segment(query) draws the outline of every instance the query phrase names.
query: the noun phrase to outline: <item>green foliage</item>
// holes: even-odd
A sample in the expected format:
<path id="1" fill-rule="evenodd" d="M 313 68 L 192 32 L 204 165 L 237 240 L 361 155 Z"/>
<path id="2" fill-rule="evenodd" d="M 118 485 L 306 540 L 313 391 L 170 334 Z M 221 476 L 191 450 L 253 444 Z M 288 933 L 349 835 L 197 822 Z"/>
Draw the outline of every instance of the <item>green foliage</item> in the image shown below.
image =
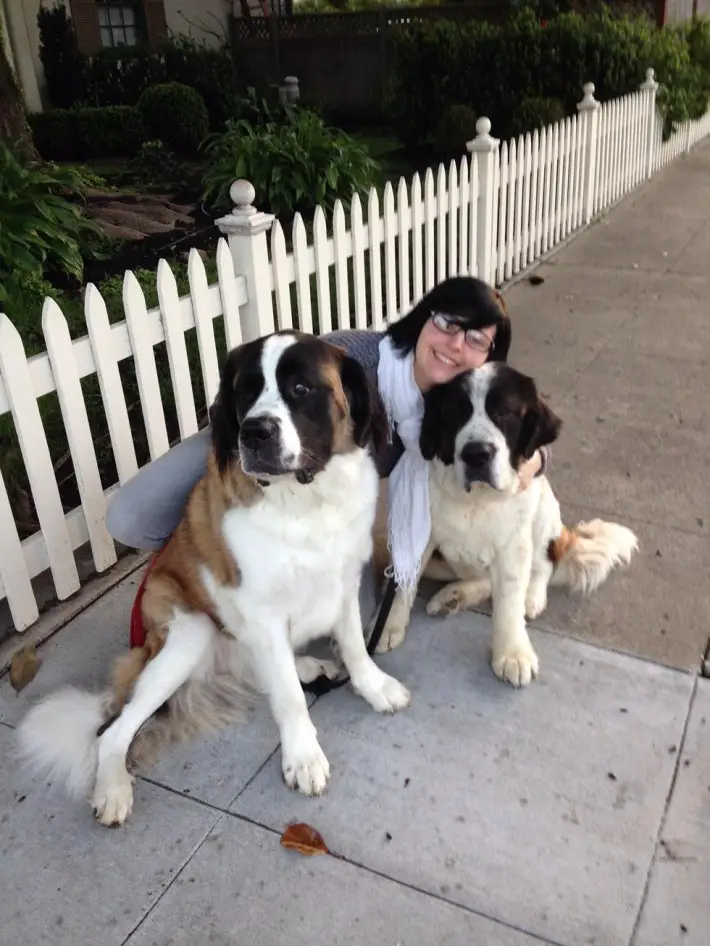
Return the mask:
<path id="1" fill-rule="evenodd" d="M 37 17 L 40 40 L 40 57 L 43 67 L 46 84 L 46 92 L 50 105 L 54 108 L 67 108 L 84 98 L 84 66 L 85 58 L 79 50 L 72 23 L 63 4 L 60 3 L 52 7 L 40 6 Z"/>
<path id="2" fill-rule="evenodd" d="M 513 133 L 518 135 L 554 124 L 562 120 L 565 116 L 565 109 L 557 99 L 544 97 L 529 97 L 523 99 L 513 115 Z"/>
<path id="3" fill-rule="evenodd" d="M 46 291 L 48 274 L 57 272 L 81 281 L 83 273 L 82 251 L 87 249 L 89 236 L 97 233 L 97 227 L 82 216 L 80 205 L 68 198 L 82 196 L 85 186 L 82 175 L 73 169 L 61 169 L 52 165 L 44 166 L 32 165 L 21 160 L 4 143 L 0 143 L 0 303 L 5 303 L 20 289 L 39 292 Z"/>
<path id="4" fill-rule="evenodd" d="M 104 108 L 82 107 L 67 109 L 56 109 L 30 115 L 29 121 L 36 147 L 43 158 L 49 160 L 82 160 L 99 157 L 119 157 L 135 155 L 147 135 L 140 111 L 131 106 L 109 106 Z"/>
<path id="5" fill-rule="evenodd" d="M 197 91 L 181 83 L 172 82 L 152 86 L 143 92 L 137 106 L 142 116 L 146 128 L 153 137 L 161 140 L 179 153 L 195 153 L 209 130 L 209 118 L 204 101 Z"/>
<path id="6" fill-rule="evenodd" d="M 405 26 L 398 35 L 396 63 L 389 96 L 392 119 L 401 138 L 411 146 L 432 140 L 439 117 L 450 103 L 463 103 L 491 119 L 495 136 L 504 138 L 519 130 L 516 117 L 524 99 L 555 99 L 567 114 L 573 114 L 585 82 L 593 81 L 600 101 L 619 97 L 638 89 L 648 67 L 654 67 L 660 86 L 658 101 L 668 133 L 680 122 L 701 116 L 706 109 L 710 79 L 708 25 L 658 30 L 647 16 L 615 16 L 605 7 L 582 16 L 574 12 L 562 13 L 544 21 L 527 5 L 503 23 L 436 21 Z"/>
<path id="7" fill-rule="evenodd" d="M 468 105 L 452 104 L 445 109 L 435 128 L 434 135 L 434 143 L 437 153 L 443 157 L 460 156 L 466 152 L 466 143 L 476 137 L 476 114 Z"/>
<path id="8" fill-rule="evenodd" d="M 241 85 L 231 52 L 226 43 L 221 49 L 185 36 L 170 37 L 157 51 L 143 46 L 104 49 L 91 58 L 79 51 L 72 25 L 62 4 L 53 8 L 40 8 L 37 19 L 40 36 L 40 54 L 45 70 L 49 103 L 52 108 L 67 108 L 79 105 L 99 107 L 136 104 L 146 89 L 158 84 L 179 82 L 195 90 L 205 102 L 209 116 L 210 128 L 217 131 L 229 117 L 234 116 Z"/>
<path id="9" fill-rule="evenodd" d="M 354 192 L 364 192 L 373 184 L 377 169 L 366 148 L 340 130 L 327 127 L 320 117 L 304 109 L 293 109 L 290 119 L 282 124 L 271 122 L 264 125 L 255 125 L 245 120 L 229 120 L 225 132 L 209 137 L 204 146 L 207 165 L 203 180 L 205 200 L 215 207 L 229 207 L 228 189 L 236 179 L 246 178 L 254 185 L 259 208 L 280 215 L 291 215 L 297 211 L 311 212 L 317 203 L 329 209 L 337 198 L 349 200 Z"/>
<path id="10" fill-rule="evenodd" d="M 161 140 L 151 140 L 143 143 L 139 152 L 129 164 L 127 168 L 129 179 L 133 180 L 145 185 L 159 184 L 162 188 L 170 186 L 178 180 L 180 167 L 175 155 Z"/>

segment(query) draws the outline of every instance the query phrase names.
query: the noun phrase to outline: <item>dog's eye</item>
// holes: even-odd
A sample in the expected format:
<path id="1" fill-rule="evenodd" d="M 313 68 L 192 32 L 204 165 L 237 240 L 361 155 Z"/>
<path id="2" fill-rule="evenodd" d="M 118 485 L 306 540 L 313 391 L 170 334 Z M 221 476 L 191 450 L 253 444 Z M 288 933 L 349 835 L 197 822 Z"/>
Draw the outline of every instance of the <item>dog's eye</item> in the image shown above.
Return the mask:
<path id="1" fill-rule="evenodd" d="M 291 389 L 291 393 L 293 397 L 298 398 L 302 398 L 310 393 L 311 389 L 307 384 L 300 382 L 296 382 Z"/>

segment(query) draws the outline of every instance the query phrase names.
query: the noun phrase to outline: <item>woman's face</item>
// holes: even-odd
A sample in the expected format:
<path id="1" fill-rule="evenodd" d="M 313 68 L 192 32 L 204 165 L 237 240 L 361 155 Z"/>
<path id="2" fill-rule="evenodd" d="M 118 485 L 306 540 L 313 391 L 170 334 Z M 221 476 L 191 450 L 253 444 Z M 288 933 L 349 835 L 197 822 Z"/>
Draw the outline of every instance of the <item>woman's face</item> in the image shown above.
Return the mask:
<path id="1" fill-rule="evenodd" d="M 488 360 L 495 337 L 496 327 L 492 325 L 481 329 L 470 329 L 466 331 L 456 318 L 442 313 L 435 313 L 426 322 L 419 336 L 415 350 L 414 365 L 414 374 L 416 382 L 423 394 L 435 386 L 449 382 L 459 374 L 480 367 Z"/>

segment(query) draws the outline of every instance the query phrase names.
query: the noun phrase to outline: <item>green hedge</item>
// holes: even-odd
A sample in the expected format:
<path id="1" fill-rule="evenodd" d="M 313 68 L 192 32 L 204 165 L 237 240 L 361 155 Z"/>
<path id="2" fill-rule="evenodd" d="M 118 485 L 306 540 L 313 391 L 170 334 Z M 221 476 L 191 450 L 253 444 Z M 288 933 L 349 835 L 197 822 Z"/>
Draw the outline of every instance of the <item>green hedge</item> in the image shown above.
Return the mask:
<path id="1" fill-rule="evenodd" d="M 647 17 L 615 17 L 605 9 L 587 16 L 567 12 L 544 22 L 531 8 L 524 8 L 501 26 L 484 22 L 456 23 L 441 20 L 406 27 L 398 37 L 396 61 L 389 96 L 391 118 L 400 137 L 411 146 L 431 141 L 440 117 L 452 103 L 466 105 L 491 119 L 495 136 L 504 138 L 525 130 L 515 126 L 523 99 L 556 100 L 567 114 L 573 114 L 585 82 L 594 81 L 598 100 L 609 100 L 637 90 L 649 65 L 654 68 L 661 86 L 658 99 L 669 132 L 674 124 L 705 113 L 710 85 L 710 28 L 707 21 L 700 21 L 692 27 L 657 29 Z"/>
<path id="2" fill-rule="evenodd" d="M 148 136 L 140 111 L 132 106 L 109 106 L 104 108 L 84 107 L 69 109 L 55 109 L 47 112 L 30 115 L 29 120 L 35 143 L 40 154 L 46 160 L 68 161 L 107 157 L 132 157 L 137 153 Z"/>

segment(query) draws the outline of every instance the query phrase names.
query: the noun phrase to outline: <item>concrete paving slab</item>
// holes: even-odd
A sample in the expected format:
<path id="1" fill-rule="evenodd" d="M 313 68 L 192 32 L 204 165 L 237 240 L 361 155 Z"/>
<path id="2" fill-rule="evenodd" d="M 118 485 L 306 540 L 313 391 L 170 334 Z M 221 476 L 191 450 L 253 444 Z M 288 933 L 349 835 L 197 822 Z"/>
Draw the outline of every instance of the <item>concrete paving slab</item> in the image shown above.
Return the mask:
<path id="1" fill-rule="evenodd" d="M 710 680 L 700 678 L 692 706 L 677 778 L 652 873 L 647 899 L 643 909 L 635 946 L 706 946 L 710 938 Z"/>
<path id="2" fill-rule="evenodd" d="M 705 224 L 673 262 L 672 267 L 674 272 L 707 277 L 710 266 L 710 226 Z M 710 200 L 710 190 L 706 199 Z"/>
<path id="3" fill-rule="evenodd" d="M 680 743 L 693 683 L 689 676 L 552 635 L 533 631 L 542 666 L 540 682 L 520 693 L 494 679 L 487 663 L 490 622 L 480 615 L 464 614 L 439 625 L 422 616 L 420 604 L 405 644 L 380 662 L 413 689 L 413 706 L 390 719 L 375 715 L 355 696 L 343 691 L 318 701 L 312 715 L 332 767 L 331 785 L 322 799 L 307 799 L 285 791 L 276 762 L 271 762 L 235 802 L 231 809 L 278 831 L 293 820 L 306 820 L 322 832 L 333 848 L 355 863 L 555 942 L 574 946 L 628 943 L 638 909 L 676 759 L 668 749 Z"/>
<path id="4" fill-rule="evenodd" d="M 137 931 L 127 941 L 126 946 L 192 946 L 196 943 L 223 946 L 252 942 L 261 946 L 287 946 L 304 939 L 313 944 L 376 944 L 380 946 L 469 946 L 473 943 L 484 943 L 488 946 L 540 946 L 540 940 L 511 929 L 426 894 L 398 884 L 334 857 L 305 858 L 280 847 L 277 833 L 227 817 L 218 824 L 199 851 Z"/>
<path id="5" fill-rule="evenodd" d="M 120 946 L 191 856 L 219 817 L 214 811 L 142 782 L 136 783 L 136 803 L 133 820 L 123 830 L 109 831 L 94 822 L 89 806 L 70 802 L 43 781 L 28 778 L 7 762 L 0 767 L 0 861 L 2 865 L 0 942 L 5 946 L 42 946 L 79 946 L 85 944 Z M 11 760 L 13 731 L 0 724 L 0 758 Z"/>
<path id="6" fill-rule="evenodd" d="M 656 430 L 634 424 L 614 421 L 592 422 L 587 408 L 567 406 L 562 411 L 565 424 L 560 440 L 555 443 L 550 476 L 556 492 L 562 502 L 589 506 L 610 513 L 631 517 L 697 534 L 706 534 L 706 520 L 708 516 L 707 458 L 710 453 L 710 434 L 675 425 Z"/>
<path id="7" fill-rule="evenodd" d="M 612 420 L 656 432 L 661 444 L 668 428 L 678 426 L 704 432 L 710 431 L 710 399 L 700 393 L 707 386 L 710 356 L 688 359 L 671 355 L 648 354 L 610 348 L 604 348 L 580 375 L 572 388 L 557 406 L 564 420 L 566 405 L 576 406 L 587 415 L 594 425 Z"/>

